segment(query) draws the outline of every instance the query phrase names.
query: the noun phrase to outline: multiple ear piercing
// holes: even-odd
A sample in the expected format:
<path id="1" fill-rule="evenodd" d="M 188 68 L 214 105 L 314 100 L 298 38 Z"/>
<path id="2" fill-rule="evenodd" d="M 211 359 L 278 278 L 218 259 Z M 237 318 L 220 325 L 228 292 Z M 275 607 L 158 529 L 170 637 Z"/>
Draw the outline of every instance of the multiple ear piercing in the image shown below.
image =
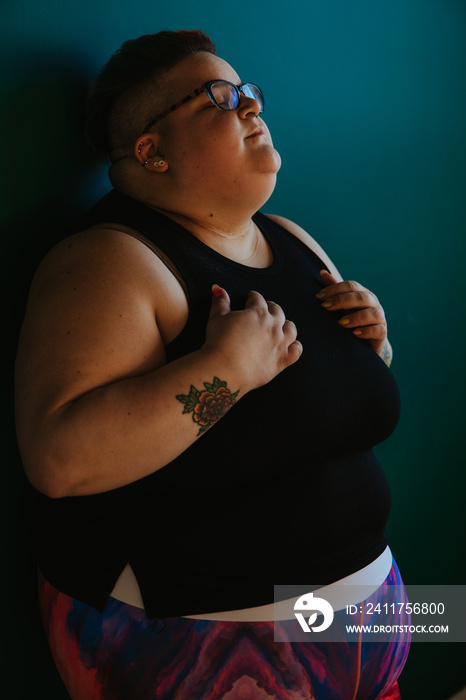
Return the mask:
<path id="1" fill-rule="evenodd" d="M 162 156 L 162 159 L 153 162 L 153 166 L 156 167 L 161 167 L 165 165 L 166 161 L 163 158 L 164 154 L 161 149 L 160 152 L 160 156 Z M 150 161 L 149 160 L 145 160 L 142 164 L 141 162 L 142 167 L 146 166 Z M 143 146 L 143 142 L 142 141 L 139 145 L 138 149 L 138 153 L 141 153 L 141 147 Z"/>

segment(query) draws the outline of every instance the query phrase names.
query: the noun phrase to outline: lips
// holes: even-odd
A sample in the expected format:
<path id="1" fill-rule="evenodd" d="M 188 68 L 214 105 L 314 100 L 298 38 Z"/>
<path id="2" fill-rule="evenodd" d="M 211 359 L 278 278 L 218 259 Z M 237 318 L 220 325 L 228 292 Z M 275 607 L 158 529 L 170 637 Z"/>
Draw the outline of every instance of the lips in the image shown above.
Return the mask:
<path id="1" fill-rule="evenodd" d="M 245 140 L 248 139 L 258 136 L 262 135 L 266 132 L 265 131 L 263 127 L 257 127 L 253 132 L 246 137 L 245 136 Z"/>

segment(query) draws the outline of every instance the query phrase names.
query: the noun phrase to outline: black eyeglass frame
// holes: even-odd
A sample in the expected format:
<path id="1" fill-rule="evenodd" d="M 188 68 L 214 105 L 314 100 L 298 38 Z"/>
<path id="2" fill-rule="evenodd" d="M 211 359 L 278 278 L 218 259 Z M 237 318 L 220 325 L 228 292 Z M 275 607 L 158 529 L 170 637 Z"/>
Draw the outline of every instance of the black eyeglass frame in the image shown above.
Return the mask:
<path id="1" fill-rule="evenodd" d="M 242 94 L 250 98 L 244 92 L 244 88 L 248 86 L 252 86 L 257 89 L 261 97 L 262 107 L 258 113 L 263 113 L 265 104 L 263 94 L 261 88 L 254 83 L 249 82 L 243 83 L 239 86 L 225 80 L 218 79 L 204 83 L 201 87 L 196 89 L 190 93 L 180 101 L 168 108 L 158 115 L 147 124 L 142 133 L 148 133 L 151 127 L 161 119 L 203 92 L 207 94 L 212 103 L 218 108 L 223 111 L 232 111 L 238 108 Z M 233 87 L 237 97 L 237 103 L 235 107 L 227 107 L 219 105 L 212 92 L 212 86 L 219 83 L 227 84 Z"/>

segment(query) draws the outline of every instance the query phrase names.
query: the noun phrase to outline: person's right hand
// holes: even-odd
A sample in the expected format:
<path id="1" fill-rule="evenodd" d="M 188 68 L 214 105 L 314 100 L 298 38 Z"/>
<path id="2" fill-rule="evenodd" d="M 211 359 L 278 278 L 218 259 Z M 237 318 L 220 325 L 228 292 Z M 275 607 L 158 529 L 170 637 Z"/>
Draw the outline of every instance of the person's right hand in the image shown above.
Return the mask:
<path id="1" fill-rule="evenodd" d="M 282 308 L 274 302 L 266 301 L 262 295 L 255 291 L 250 291 L 244 310 L 231 311 L 229 296 L 224 289 L 214 285 L 211 311 L 206 329 L 206 341 L 203 349 L 226 358 L 243 393 L 266 384 L 284 369 L 298 360 L 303 350 L 302 345 L 297 339 L 297 330 L 295 324 L 286 318 Z"/>

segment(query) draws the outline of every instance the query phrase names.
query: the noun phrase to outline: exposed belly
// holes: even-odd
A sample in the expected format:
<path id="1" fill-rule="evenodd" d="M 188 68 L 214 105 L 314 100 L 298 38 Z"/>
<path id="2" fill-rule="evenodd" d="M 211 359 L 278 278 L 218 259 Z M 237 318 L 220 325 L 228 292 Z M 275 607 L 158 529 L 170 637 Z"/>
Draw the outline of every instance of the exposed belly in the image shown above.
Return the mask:
<path id="1" fill-rule="evenodd" d="M 356 572 L 333 583 L 319 589 L 319 595 L 330 601 L 334 610 L 342 610 L 347 605 L 352 604 L 368 597 L 375 592 L 387 577 L 392 565 L 392 555 L 388 545 L 383 553 L 370 564 Z M 183 616 L 187 618 L 226 621 L 264 621 L 293 619 L 293 609 L 295 598 L 243 610 Z M 120 575 L 110 595 L 118 600 L 138 608 L 145 609 L 137 580 L 131 567 L 128 563 Z M 353 600 L 352 595 L 357 595 Z"/>
<path id="2" fill-rule="evenodd" d="M 110 596 L 130 605 L 143 609 L 144 609 L 141 593 L 137 580 L 131 567 L 128 563 L 119 576 L 112 591 L 111 591 Z"/>

